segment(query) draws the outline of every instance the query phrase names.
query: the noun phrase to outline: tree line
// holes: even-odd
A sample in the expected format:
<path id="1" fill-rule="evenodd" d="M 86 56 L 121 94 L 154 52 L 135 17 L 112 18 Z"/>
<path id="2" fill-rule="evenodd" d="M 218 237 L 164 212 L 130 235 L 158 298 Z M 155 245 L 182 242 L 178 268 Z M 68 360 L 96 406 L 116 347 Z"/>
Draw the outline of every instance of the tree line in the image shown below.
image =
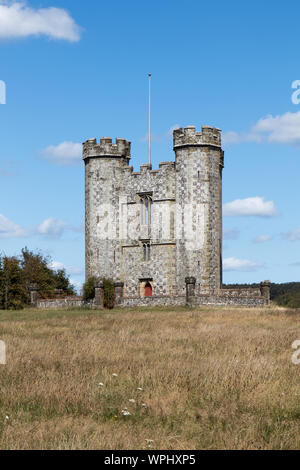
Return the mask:
<path id="1" fill-rule="evenodd" d="M 280 306 L 285 306 L 291 308 L 300 308 L 300 282 L 289 282 L 287 283 L 271 283 L 270 288 L 270 299 Z M 254 284 L 234 284 L 224 285 L 224 287 L 231 288 L 242 288 L 253 287 L 257 288 L 261 285 L 253 283 Z"/>
<path id="2" fill-rule="evenodd" d="M 22 309 L 30 304 L 30 285 L 37 284 L 39 292 L 42 298 L 51 298 L 55 290 L 60 289 L 65 295 L 75 295 L 75 291 L 64 269 L 55 270 L 50 268 L 51 258 L 42 254 L 40 251 L 34 252 L 25 247 L 19 256 L 10 256 L 0 255 L 0 309 L 11 310 L 15 310 Z"/>

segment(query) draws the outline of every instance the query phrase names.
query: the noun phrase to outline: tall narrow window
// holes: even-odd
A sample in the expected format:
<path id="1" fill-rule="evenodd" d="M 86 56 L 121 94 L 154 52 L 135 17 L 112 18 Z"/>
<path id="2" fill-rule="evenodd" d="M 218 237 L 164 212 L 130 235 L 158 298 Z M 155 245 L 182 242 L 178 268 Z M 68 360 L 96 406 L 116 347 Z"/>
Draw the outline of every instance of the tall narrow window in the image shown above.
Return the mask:
<path id="1" fill-rule="evenodd" d="M 152 223 L 152 200 L 153 199 L 149 198 L 149 218 L 148 216 L 149 225 L 153 224 Z"/>
<path id="2" fill-rule="evenodd" d="M 150 195 L 144 195 L 140 196 L 140 217 L 141 225 L 151 225 L 152 221 L 152 199 Z"/>
<path id="3" fill-rule="evenodd" d="M 143 259 L 144 261 L 148 261 L 150 260 L 151 252 L 150 242 L 147 242 L 143 243 Z"/>
<path id="4" fill-rule="evenodd" d="M 148 211 L 149 201 L 147 197 L 145 200 L 145 223 L 148 224 L 149 224 L 149 209 Z"/>
<path id="5" fill-rule="evenodd" d="M 144 201 L 141 197 L 140 202 L 140 215 L 141 225 L 144 225 Z"/>

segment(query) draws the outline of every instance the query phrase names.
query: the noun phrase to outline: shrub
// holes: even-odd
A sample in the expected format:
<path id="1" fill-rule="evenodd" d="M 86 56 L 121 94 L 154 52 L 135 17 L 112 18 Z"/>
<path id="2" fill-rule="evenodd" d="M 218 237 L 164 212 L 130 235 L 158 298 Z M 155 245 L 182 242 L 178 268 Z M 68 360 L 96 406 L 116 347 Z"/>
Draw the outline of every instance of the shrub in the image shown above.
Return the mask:
<path id="1" fill-rule="evenodd" d="M 51 259 L 45 256 L 40 252 L 35 253 L 25 248 L 21 250 L 21 255 L 12 257 L 0 256 L 0 309 L 16 310 L 21 309 L 30 303 L 30 294 L 29 290 L 30 284 L 37 284 L 39 292 L 42 297 L 50 297 L 55 289 L 60 289 L 67 295 L 75 295 L 74 287 L 70 283 L 69 279 L 64 269 L 60 270 L 55 270 L 51 268 Z"/>
<path id="2" fill-rule="evenodd" d="M 100 280 L 104 283 L 104 308 L 111 309 L 114 307 L 114 282 L 110 279 L 108 279 L 104 278 Z M 95 282 L 97 282 L 97 278 L 93 277 L 91 277 L 84 283 L 83 288 L 83 300 L 88 301 L 93 300 L 95 296 Z"/>
<path id="3" fill-rule="evenodd" d="M 298 292 L 290 292 L 282 295 L 276 298 L 275 301 L 278 305 L 290 308 L 300 308 L 300 291 L 296 291 Z"/>
<path id="4" fill-rule="evenodd" d="M 114 307 L 114 282 L 110 279 L 103 278 L 104 288 L 104 308 L 111 309 Z"/>
<path id="5" fill-rule="evenodd" d="M 83 285 L 83 300 L 85 301 L 89 301 L 95 298 L 95 287 L 96 278 L 94 277 L 90 277 Z"/>

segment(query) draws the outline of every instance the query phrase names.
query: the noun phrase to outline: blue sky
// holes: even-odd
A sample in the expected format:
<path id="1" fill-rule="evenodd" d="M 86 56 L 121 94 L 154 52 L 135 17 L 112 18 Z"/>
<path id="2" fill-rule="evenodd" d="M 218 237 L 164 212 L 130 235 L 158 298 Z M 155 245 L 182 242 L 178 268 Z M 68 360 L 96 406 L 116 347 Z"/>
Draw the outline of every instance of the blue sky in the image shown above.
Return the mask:
<path id="1" fill-rule="evenodd" d="M 22 2 L 0 0 L 0 79 L 6 83 L 6 105 L 0 105 L 1 138 L 0 143 L 0 250 L 8 255 L 17 254 L 25 245 L 34 250 L 41 249 L 52 257 L 56 267 L 65 266 L 77 286 L 84 280 L 84 167 L 80 158 L 80 144 L 88 138 L 101 136 L 122 137 L 132 141 L 132 163 L 136 169 L 147 160 L 147 73 L 152 72 L 152 98 L 153 166 L 158 167 L 159 161 L 174 160 L 170 130 L 173 126 L 195 125 L 199 131 L 202 125 L 211 125 L 223 129 L 225 164 L 223 176 L 224 228 L 224 282 L 255 282 L 265 279 L 280 282 L 299 280 L 300 260 L 299 182 L 300 168 L 300 104 L 292 103 L 292 83 L 300 78 L 299 61 L 299 21 L 300 5 L 295 1 L 283 2 L 259 2 L 217 1 L 213 4 L 198 0 L 182 2 L 171 0 L 144 2 L 134 0 L 105 2 L 101 0 L 45 0 Z"/>

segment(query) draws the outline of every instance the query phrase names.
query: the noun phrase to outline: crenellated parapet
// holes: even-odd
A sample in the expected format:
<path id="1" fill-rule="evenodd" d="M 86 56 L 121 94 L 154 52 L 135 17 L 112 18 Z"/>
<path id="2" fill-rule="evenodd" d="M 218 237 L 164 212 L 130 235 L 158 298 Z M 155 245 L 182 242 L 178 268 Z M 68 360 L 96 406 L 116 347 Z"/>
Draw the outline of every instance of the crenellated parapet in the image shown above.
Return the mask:
<path id="1" fill-rule="evenodd" d="M 129 161 L 131 157 L 130 153 L 131 147 L 131 143 L 124 139 L 120 138 L 116 138 L 115 144 L 110 137 L 102 137 L 99 144 L 96 139 L 89 139 L 83 143 L 83 159 L 99 157 L 114 157 L 125 158 Z"/>
<path id="2" fill-rule="evenodd" d="M 196 132 L 195 126 L 188 126 L 186 127 L 177 129 L 173 131 L 173 146 L 174 150 L 181 147 L 190 146 L 207 146 L 207 145 L 221 148 L 221 130 L 219 129 L 208 126 L 202 126 L 202 132 Z"/>

